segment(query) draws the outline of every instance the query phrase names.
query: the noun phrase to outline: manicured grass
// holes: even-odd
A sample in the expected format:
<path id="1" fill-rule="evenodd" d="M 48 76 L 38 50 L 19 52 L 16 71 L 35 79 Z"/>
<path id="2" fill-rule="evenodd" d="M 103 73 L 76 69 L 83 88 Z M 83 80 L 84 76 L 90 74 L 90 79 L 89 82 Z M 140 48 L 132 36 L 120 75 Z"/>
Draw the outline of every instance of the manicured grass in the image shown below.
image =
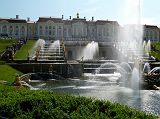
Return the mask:
<path id="1" fill-rule="evenodd" d="M 13 82 L 14 81 L 17 74 L 23 74 L 19 71 L 18 71 L 15 69 L 6 64 L 0 64 L 0 80 L 3 80 Z"/>
<path id="2" fill-rule="evenodd" d="M 3 40 L 5 39 L 0 39 L 0 53 L 3 52 L 6 48 L 6 47 L 11 45 L 17 41 L 13 39 L 7 39 Z"/>
<path id="3" fill-rule="evenodd" d="M 22 46 L 22 48 L 18 51 L 16 53 L 14 57 L 14 59 L 27 59 L 28 55 L 28 52 L 31 52 L 31 50 L 34 45 L 36 41 L 34 40 L 28 40 L 26 44 Z"/>
<path id="4" fill-rule="evenodd" d="M 146 113 L 135 110 L 123 105 L 118 104 L 114 104 L 107 101 L 98 100 L 89 98 L 64 95 L 55 93 L 54 92 L 44 91 L 36 90 L 38 91 L 25 90 L 23 89 L 19 90 L 13 87 L 9 89 L 9 86 L 4 87 L 6 88 L 0 87 L 0 116 L 9 118 L 30 119 L 34 118 L 39 119 L 46 119 L 50 118 L 57 119 L 114 119 L 156 119 L 156 117 L 152 115 L 147 115 Z"/>

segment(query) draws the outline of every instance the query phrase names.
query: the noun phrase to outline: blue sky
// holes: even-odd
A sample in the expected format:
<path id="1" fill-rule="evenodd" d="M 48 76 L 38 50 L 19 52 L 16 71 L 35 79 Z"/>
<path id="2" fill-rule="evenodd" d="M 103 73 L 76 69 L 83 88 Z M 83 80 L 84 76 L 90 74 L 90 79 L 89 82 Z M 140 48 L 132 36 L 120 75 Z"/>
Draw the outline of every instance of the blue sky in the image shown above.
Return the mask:
<path id="1" fill-rule="evenodd" d="M 132 19 L 131 17 L 136 8 L 131 6 L 130 5 L 134 5 L 136 0 L 5 0 L 1 0 L 0 3 L 1 3 L 0 12 L 0 17 L 14 17 L 18 14 L 20 17 L 25 19 L 29 16 L 31 20 L 38 20 L 38 17 L 43 16 L 52 16 L 59 17 L 63 14 L 65 19 L 69 19 L 69 16 L 76 17 L 76 13 L 78 12 L 81 18 L 86 17 L 89 21 L 93 15 L 96 21 L 97 19 L 112 20 L 116 20 L 121 24 L 125 24 L 126 22 L 127 24 L 126 19 L 131 18 L 130 20 Z M 159 4 L 160 6 L 160 0 L 141 0 L 141 6 L 142 10 L 141 15 L 142 17 L 141 22 L 144 24 L 151 24 L 160 26 L 160 9 Z M 131 10 L 132 7 L 132 11 L 129 16 L 125 16 L 129 10 Z M 127 2 L 130 2 L 128 1 L 132 1 L 131 2 L 129 6 Z"/>

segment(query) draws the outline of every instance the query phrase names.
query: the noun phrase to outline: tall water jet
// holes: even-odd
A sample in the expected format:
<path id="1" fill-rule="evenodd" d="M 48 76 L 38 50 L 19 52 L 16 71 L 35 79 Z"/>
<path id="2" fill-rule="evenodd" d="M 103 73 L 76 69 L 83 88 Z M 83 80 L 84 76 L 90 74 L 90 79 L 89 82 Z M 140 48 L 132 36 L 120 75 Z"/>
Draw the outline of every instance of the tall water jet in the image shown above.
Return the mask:
<path id="1" fill-rule="evenodd" d="M 146 45 L 146 52 L 149 57 L 150 50 L 151 52 L 151 43 L 149 39 Z"/>
<path id="2" fill-rule="evenodd" d="M 146 47 L 146 41 L 143 41 L 143 47 L 145 53 Z"/>
<path id="3" fill-rule="evenodd" d="M 140 85 L 136 83 L 140 81 L 136 81 L 141 79 L 140 73 L 141 71 L 139 70 L 142 70 L 141 61 L 142 61 L 141 59 L 143 55 L 143 47 L 142 42 L 143 32 L 143 28 L 141 24 L 141 0 L 127 0 L 126 2 L 126 6 L 123 8 L 127 8 L 124 11 L 124 20 L 126 25 L 123 28 L 121 32 L 121 37 L 118 45 L 121 53 L 123 54 L 127 54 L 128 61 L 134 62 L 135 65 L 134 66 L 132 73 L 131 83 L 134 83 L 132 84 L 131 84 L 133 89 L 137 88 L 136 85 Z M 123 59 L 119 59 L 121 60 L 122 63 L 123 61 Z M 121 40 L 122 39 L 124 40 Z M 134 86 L 136 87 L 133 87 Z"/>
<path id="4" fill-rule="evenodd" d="M 93 59 L 94 59 L 97 54 L 98 56 L 99 48 L 98 43 L 94 41 L 92 41 L 92 42 L 87 44 L 87 45 L 83 50 L 81 56 L 81 58 L 82 56 L 84 60 Z"/>
<path id="5" fill-rule="evenodd" d="M 139 70 L 138 72 L 137 68 L 134 68 L 132 72 L 131 78 L 131 82 L 130 85 L 131 83 L 131 88 L 134 90 L 139 90 L 140 88 L 140 83 Z"/>
<path id="6" fill-rule="evenodd" d="M 45 40 L 41 39 L 38 39 L 35 44 L 33 48 L 32 47 L 30 54 L 29 52 L 29 57 L 32 59 L 34 59 L 36 55 L 36 51 L 38 47 L 42 47 L 40 48 L 44 47 L 45 43 Z"/>
<path id="7" fill-rule="evenodd" d="M 124 15 L 125 13 L 126 18 L 124 18 L 124 22 L 125 21 L 127 25 L 124 26 L 121 33 L 122 38 L 120 38 L 119 45 L 120 48 L 118 48 L 122 50 L 120 51 L 124 51 L 128 56 L 129 60 L 135 61 L 134 60 L 135 56 L 136 57 L 140 58 L 141 57 L 143 53 L 142 48 L 142 41 L 143 29 L 141 23 L 141 13 L 140 0 L 127 0 L 126 3 L 127 8 L 126 9 Z M 124 40 L 121 40 L 122 39 Z"/>

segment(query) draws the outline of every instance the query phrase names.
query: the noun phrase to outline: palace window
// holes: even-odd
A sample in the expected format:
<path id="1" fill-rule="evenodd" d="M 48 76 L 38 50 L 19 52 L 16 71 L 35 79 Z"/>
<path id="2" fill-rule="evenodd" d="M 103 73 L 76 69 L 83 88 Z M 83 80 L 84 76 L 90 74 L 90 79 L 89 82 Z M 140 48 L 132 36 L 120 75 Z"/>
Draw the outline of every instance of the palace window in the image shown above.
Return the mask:
<path id="1" fill-rule="evenodd" d="M 51 31 L 49 31 L 49 35 L 51 35 Z"/>
<path id="2" fill-rule="evenodd" d="M 45 34 L 46 35 L 48 35 L 48 31 L 46 29 Z"/>
<path id="3" fill-rule="evenodd" d="M 107 33 L 107 36 L 111 35 L 109 33 L 109 28 L 106 29 Z"/>
<path id="4" fill-rule="evenodd" d="M 67 31 L 65 27 L 64 29 L 64 37 L 68 36 L 67 35 Z"/>
<path id="5" fill-rule="evenodd" d="M 42 29 L 42 26 L 38 27 L 41 29 Z"/>
<path id="6" fill-rule="evenodd" d="M 155 36 L 157 36 L 157 32 L 155 30 L 154 35 Z"/>
<path id="7" fill-rule="evenodd" d="M 2 27 L 2 33 L 6 34 L 7 32 L 7 26 L 6 25 Z"/>
<path id="8" fill-rule="evenodd" d="M 154 39 L 157 40 L 157 36 L 155 36 Z"/>
<path id="9" fill-rule="evenodd" d="M 12 35 L 13 31 L 13 27 L 11 26 L 10 25 L 9 34 L 10 35 Z"/>
<path id="10" fill-rule="evenodd" d="M 149 32 L 147 30 L 146 32 L 146 36 L 148 37 L 149 36 Z"/>
<path id="11" fill-rule="evenodd" d="M 52 34 L 55 35 L 55 31 L 54 30 Z"/>
<path id="12" fill-rule="evenodd" d="M 150 36 L 153 36 L 153 32 L 151 30 L 150 32 Z"/>
<path id="13" fill-rule="evenodd" d="M 48 35 L 48 26 L 45 26 L 45 35 Z"/>
<path id="14" fill-rule="evenodd" d="M 18 36 L 19 32 L 19 27 L 17 25 L 15 28 L 15 35 Z"/>
<path id="15" fill-rule="evenodd" d="M 71 28 L 69 28 L 68 31 L 68 35 L 71 36 L 72 34 Z"/>
<path id="16" fill-rule="evenodd" d="M 23 25 L 21 28 L 21 34 L 23 37 L 25 33 L 25 29 Z"/>
<path id="17" fill-rule="evenodd" d="M 43 31 L 41 29 L 39 33 L 41 35 L 43 35 Z"/>

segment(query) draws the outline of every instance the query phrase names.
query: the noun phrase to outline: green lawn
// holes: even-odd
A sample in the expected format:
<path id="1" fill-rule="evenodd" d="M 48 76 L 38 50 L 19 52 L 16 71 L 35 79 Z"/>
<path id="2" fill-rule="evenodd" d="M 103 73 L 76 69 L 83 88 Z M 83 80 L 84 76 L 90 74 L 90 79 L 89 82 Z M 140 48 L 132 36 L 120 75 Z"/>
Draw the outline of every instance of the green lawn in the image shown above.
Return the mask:
<path id="1" fill-rule="evenodd" d="M 22 46 L 22 48 L 18 51 L 16 53 L 14 59 L 27 59 L 28 55 L 28 52 L 31 52 L 31 50 L 33 47 L 36 41 L 34 40 L 28 40 L 26 44 Z"/>
<path id="2" fill-rule="evenodd" d="M 17 41 L 12 39 L 7 39 L 3 40 L 5 39 L 0 39 L 0 53 L 4 51 L 6 48 L 6 47 L 11 45 Z"/>
<path id="3" fill-rule="evenodd" d="M 17 74 L 23 74 L 19 71 L 18 71 L 15 69 L 6 64 L 0 64 L 0 80 L 3 80 L 13 82 L 14 81 Z"/>

